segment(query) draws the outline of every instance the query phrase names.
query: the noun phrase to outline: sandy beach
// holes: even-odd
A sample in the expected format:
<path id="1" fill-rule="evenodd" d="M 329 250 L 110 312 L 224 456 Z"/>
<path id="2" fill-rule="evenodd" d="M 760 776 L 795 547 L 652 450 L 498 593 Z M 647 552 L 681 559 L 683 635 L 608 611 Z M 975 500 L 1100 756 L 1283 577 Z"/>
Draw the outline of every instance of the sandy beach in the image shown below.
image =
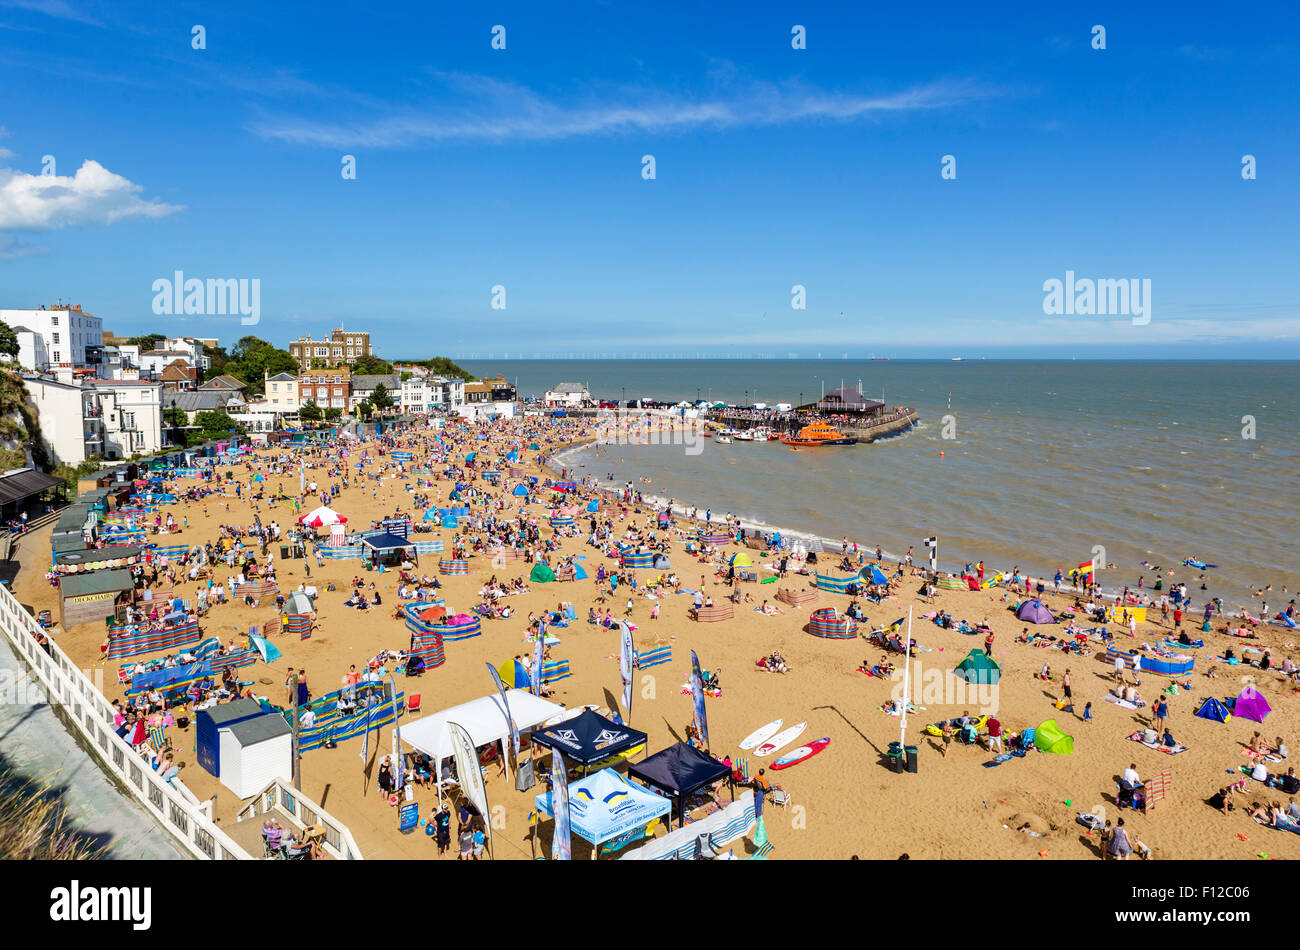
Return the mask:
<path id="1" fill-rule="evenodd" d="M 691 698 L 683 693 L 693 649 L 706 669 L 721 671 L 722 695 L 707 700 L 711 752 L 736 756 L 739 740 L 772 719 L 808 723 L 800 742 L 829 736 L 831 746 L 805 763 L 767 775 L 792 796 L 789 808 L 767 807 L 772 859 L 949 858 L 1098 859 L 1097 835 L 1088 835 L 1074 816 L 1100 803 L 1158 858 L 1300 858 L 1300 836 L 1255 824 L 1245 813 L 1251 801 L 1288 801 L 1284 793 L 1251 782 L 1228 817 L 1205 803 L 1248 759 L 1242 750 L 1255 731 L 1295 743 L 1300 722 L 1293 684 L 1282 673 L 1218 664 L 1219 678 L 1204 677 L 1208 657 L 1243 643 L 1185 620 L 1184 629 L 1204 639 L 1188 691 L 1170 698 L 1168 725 L 1186 751 L 1172 757 L 1125 738 L 1150 724 L 1149 707 L 1134 712 L 1101 700 L 1114 683 L 1114 666 L 1098 643 L 1087 658 L 1015 642 L 1025 625 L 1006 609 L 1016 597 L 1004 588 L 975 591 L 941 590 L 933 604 L 917 594 L 921 578 L 909 576 L 882 604 L 865 603 L 869 630 L 914 612 L 913 682 L 946 684 L 936 699 L 923 694 L 907 725 L 907 742 L 920 746 L 918 774 L 897 774 L 886 767 L 885 748 L 899 737 L 899 720 L 880 709 L 902 686 L 857 670 L 880 659 L 883 650 L 863 639 L 829 640 L 804 632 L 812 607 L 848 607 L 849 597 L 822 591 L 814 604 L 769 616 L 754 609 L 780 589 L 812 588 L 812 577 L 791 574 L 773 584 L 745 583 L 733 620 L 701 624 L 689 618 L 690 595 L 670 593 L 656 601 L 638 595 L 631 617 L 637 649 L 670 644 L 672 663 L 639 673 L 630 724 L 648 733 L 651 753 L 682 739 L 692 718 Z M 619 690 L 619 631 L 585 623 L 590 606 L 623 617 L 624 588 L 607 604 L 597 604 L 596 567 L 617 565 L 586 542 L 586 514 L 577 537 L 563 538 L 552 558 L 586 554 L 587 581 L 538 585 L 508 599 L 515 613 L 509 620 L 483 620 L 483 636 L 446 645 L 446 664 L 398 687 L 421 696 L 427 713 L 493 692 L 485 664 L 497 665 L 526 650 L 527 616 L 570 601 L 580 618 L 562 631 L 552 656 L 570 661 L 574 675 L 556 684 L 558 703 L 611 707 Z M 406 650 L 410 636 L 397 618 L 397 573 L 365 573 L 357 560 L 310 561 L 275 559 L 282 593 L 305 582 L 319 587 L 317 626 L 309 640 L 276 637 L 284 660 L 238 671 L 275 704 L 283 704 L 288 667 L 304 668 L 314 697 L 338 688 L 342 674 L 384 649 Z M 363 774 L 360 738 L 303 754 L 301 789 L 347 825 L 367 858 L 436 858 L 432 838 L 398 832 L 398 817 L 374 785 L 375 759 L 390 748 L 391 726 L 370 743 L 371 760 Z M 1055 719 L 1074 740 L 1073 755 L 1031 753 L 988 769 L 993 753 L 956 742 L 943 757 L 941 741 L 923 733 L 925 724 L 978 710 L 949 672 L 972 650 L 983 650 L 984 636 L 941 629 L 922 616 L 938 609 L 975 624 L 986 620 L 996 637 L 992 656 L 1003 669 L 994 711 L 1007 732 Z M 195 545 L 215 540 L 218 523 L 248 527 L 257 515 L 286 529 L 294 522 L 293 503 L 253 502 L 247 493 L 251 478 L 289 450 L 263 447 L 230 467 L 246 493 L 162 507 L 188 526 L 158 543 Z M 396 446 L 353 442 L 346 465 L 351 476 L 361 450 L 370 452 L 364 473 L 383 471 L 380 480 L 353 481 L 333 503 L 354 530 L 397 512 L 422 517 L 404 486 L 417 479 L 395 473 L 377 448 L 415 450 L 432 434 L 422 429 L 396 436 Z M 492 806 L 505 806 L 504 826 L 493 827 L 496 858 L 531 858 L 528 818 L 537 789 L 522 794 L 490 768 L 487 789 Z M 547 440 L 518 421 L 493 428 L 491 441 L 476 441 L 470 428 L 448 429 L 457 461 L 469 450 L 490 459 L 535 440 L 550 454 L 583 435 L 571 424 Z M 23 538 L 14 594 L 33 610 L 58 608 L 48 580 L 49 528 Z M 1249 672 L 1274 710 L 1263 724 L 1237 719 L 1222 724 L 1192 716 L 1203 698 L 1236 696 Z M 442 595 L 453 612 L 469 612 L 488 576 L 528 578 L 529 563 L 495 567 L 489 554 L 471 557 L 469 576 L 441 577 Z M 242 803 L 195 762 L 192 727 L 168 732 L 185 766 L 181 777 L 201 800 L 216 795 L 218 818 L 230 825 Z M 1133 762 L 1144 780 L 1171 767 L 1174 791 L 1150 815 L 1115 808 L 1116 779 Z M 694 525 L 681 519 L 669 530 L 671 563 L 685 590 L 699 585 L 720 604 L 730 589 L 684 547 Z M 115 699 L 116 664 L 99 661 L 103 624 L 85 624 L 53 634 L 57 643 L 85 668 L 103 668 L 106 694 Z M 211 608 L 202 621 L 203 635 L 227 642 L 274 615 L 274 607 L 229 603 Z M 1297 631 L 1262 624 L 1251 647 L 1271 646 L 1275 663 L 1296 655 Z M 646 529 L 653 508 L 601 504 L 601 518 L 613 518 L 615 539 L 631 526 Z M 384 605 L 361 614 L 344 605 L 355 574 L 376 584 Z M 1146 622 L 1132 639 L 1112 623 L 1120 648 L 1160 639 L 1171 627 Z M 757 669 L 754 661 L 776 649 L 785 656 L 791 672 L 777 675 Z M 266 489 L 297 492 L 296 457 L 293 474 L 266 474 Z M 496 490 L 479 478 L 472 486 L 506 500 L 519 478 L 504 477 Z M 1066 668 L 1073 682 L 1074 712 L 1056 709 Z M 517 467 L 546 480 L 538 452 L 524 451 Z M 1171 680 L 1147 673 L 1139 690 L 1151 701 Z M 325 458 L 307 456 L 307 476 L 328 485 Z M 552 536 L 543 504 L 533 503 L 525 514 L 538 520 L 543 540 Z M 480 508 L 458 529 L 441 529 L 419 539 L 482 533 L 467 524 Z M 427 492 L 446 504 L 454 482 L 439 477 Z M 421 788 L 416 796 L 424 818 L 437 795 Z M 437 555 L 422 557 L 418 573 L 436 575 Z M 1049 593 L 1044 600 L 1056 611 L 1074 599 Z M 539 849 L 549 851 L 550 821 L 542 822 Z M 750 549 L 762 579 L 771 560 Z M 637 571 L 641 589 L 661 571 Z M 178 595 L 193 597 L 194 585 L 177 582 Z M 1056 677 L 1048 682 L 1037 676 L 1046 662 Z M 1030 628 L 1059 637 L 1060 625 Z M 862 526 L 844 525 L 848 537 L 863 533 Z M 1086 702 L 1092 702 L 1092 720 L 1081 720 Z M 749 756 L 753 771 L 770 761 Z M 822 569 L 841 577 L 830 557 Z M 181 491 L 197 483 L 178 478 Z"/>

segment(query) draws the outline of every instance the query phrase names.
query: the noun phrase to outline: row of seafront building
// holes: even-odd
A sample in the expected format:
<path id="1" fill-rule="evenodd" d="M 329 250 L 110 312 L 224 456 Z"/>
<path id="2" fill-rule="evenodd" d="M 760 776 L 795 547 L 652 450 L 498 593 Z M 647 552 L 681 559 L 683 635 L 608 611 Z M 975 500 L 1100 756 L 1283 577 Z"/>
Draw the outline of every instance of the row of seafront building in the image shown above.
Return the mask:
<path id="1" fill-rule="evenodd" d="M 110 460 L 150 454 L 183 442 L 183 428 L 194 425 L 199 412 L 224 411 L 255 439 L 299 423 L 301 410 L 309 405 L 347 415 L 385 390 L 394 409 L 406 414 L 444 413 L 474 418 L 515 414 L 515 388 L 501 377 L 472 381 L 431 373 L 425 367 L 396 365 L 390 374 L 358 374 L 352 370 L 357 361 L 371 354 L 368 332 L 336 329 L 320 342 L 304 336 L 289 344 L 301 370 L 264 376 L 262 395 L 249 394 L 247 382 L 229 374 L 207 378 L 218 339 L 189 337 L 163 338 L 148 349 L 103 329 L 103 321 L 78 305 L 62 304 L 24 309 L 0 309 L 0 320 L 14 331 L 19 351 L 9 365 L 20 376 L 39 418 L 42 438 L 54 462 L 77 465 L 94 456 Z"/>

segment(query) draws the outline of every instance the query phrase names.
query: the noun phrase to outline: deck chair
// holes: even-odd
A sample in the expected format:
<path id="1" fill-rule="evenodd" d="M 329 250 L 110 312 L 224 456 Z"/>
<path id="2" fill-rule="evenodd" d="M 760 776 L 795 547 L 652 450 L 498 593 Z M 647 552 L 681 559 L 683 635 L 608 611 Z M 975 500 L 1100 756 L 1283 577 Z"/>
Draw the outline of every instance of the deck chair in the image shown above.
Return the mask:
<path id="1" fill-rule="evenodd" d="M 413 714 L 421 712 L 422 694 L 411 694 L 407 696 L 406 711 Z"/>
<path id="2" fill-rule="evenodd" d="M 747 784 L 751 781 L 751 777 L 748 760 L 742 757 L 738 757 L 735 763 L 735 770 L 740 777 L 740 781 Z"/>

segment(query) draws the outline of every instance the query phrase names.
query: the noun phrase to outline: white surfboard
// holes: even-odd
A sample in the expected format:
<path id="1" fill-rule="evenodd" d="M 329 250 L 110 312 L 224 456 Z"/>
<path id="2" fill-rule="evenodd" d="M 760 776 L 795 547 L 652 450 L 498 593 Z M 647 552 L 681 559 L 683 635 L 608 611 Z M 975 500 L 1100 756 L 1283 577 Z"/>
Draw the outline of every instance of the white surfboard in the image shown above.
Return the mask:
<path id="1" fill-rule="evenodd" d="M 781 732 L 755 749 L 755 755 L 760 757 L 769 755 L 796 739 L 805 730 L 807 723 L 801 722 Z"/>
<path id="2" fill-rule="evenodd" d="M 783 719 L 778 719 L 763 726 L 742 740 L 739 745 L 739 750 L 748 750 L 760 744 L 765 742 L 779 730 L 783 724 Z"/>

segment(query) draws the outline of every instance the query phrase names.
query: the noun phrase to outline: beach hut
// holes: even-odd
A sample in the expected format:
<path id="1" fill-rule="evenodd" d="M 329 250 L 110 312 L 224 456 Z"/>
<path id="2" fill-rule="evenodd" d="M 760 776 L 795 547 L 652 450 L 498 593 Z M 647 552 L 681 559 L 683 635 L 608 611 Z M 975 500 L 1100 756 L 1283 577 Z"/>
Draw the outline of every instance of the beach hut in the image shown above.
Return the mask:
<path id="1" fill-rule="evenodd" d="M 1241 690 L 1232 707 L 1232 714 L 1238 717 L 1262 723 L 1271 710 L 1270 706 L 1264 696 L 1252 686 L 1248 685 Z"/>
<path id="2" fill-rule="evenodd" d="M 993 685 L 999 683 L 1001 671 L 997 662 L 980 650 L 976 649 L 970 651 L 966 658 L 954 669 L 954 675 L 971 684 Z"/>
<path id="3" fill-rule="evenodd" d="M 1016 614 L 1021 621 L 1038 624 L 1056 623 L 1055 618 L 1047 607 L 1038 599 L 1033 599 L 1022 604 Z"/>
<path id="4" fill-rule="evenodd" d="M 1041 752 L 1055 754 L 1073 754 L 1073 738 L 1065 734 L 1059 727 L 1054 719 L 1049 719 L 1040 724 L 1036 729 L 1034 739 L 1034 744 Z"/>
<path id="5" fill-rule="evenodd" d="M 544 563 L 538 562 L 534 566 L 530 574 L 530 582 L 539 583 L 550 583 L 556 580 L 555 574 L 549 566 Z"/>
<path id="6" fill-rule="evenodd" d="M 1207 697 L 1193 714 L 1198 717 L 1221 723 L 1226 722 L 1232 718 L 1232 712 L 1223 703 L 1212 697 Z"/>
<path id="7" fill-rule="evenodd" d="M 258 701 L 251 699 L 241 699 L 198 711 L 195 718 L 196 730 L 196 756 L 200 765 L 214 777 L 221 778 L 221 732 L 240 722 L 264 715 L 265 711 Z"/>
<path id="8" fill-rule="evenodd" d="M 241 799 L 246 799 L 258 794 L 275 779 L 287 781 L 292 780 L 292 731 L 284 716 L 268 712 L 230 725 L 219 731 L 221 772 L 220 781 Z"/>

